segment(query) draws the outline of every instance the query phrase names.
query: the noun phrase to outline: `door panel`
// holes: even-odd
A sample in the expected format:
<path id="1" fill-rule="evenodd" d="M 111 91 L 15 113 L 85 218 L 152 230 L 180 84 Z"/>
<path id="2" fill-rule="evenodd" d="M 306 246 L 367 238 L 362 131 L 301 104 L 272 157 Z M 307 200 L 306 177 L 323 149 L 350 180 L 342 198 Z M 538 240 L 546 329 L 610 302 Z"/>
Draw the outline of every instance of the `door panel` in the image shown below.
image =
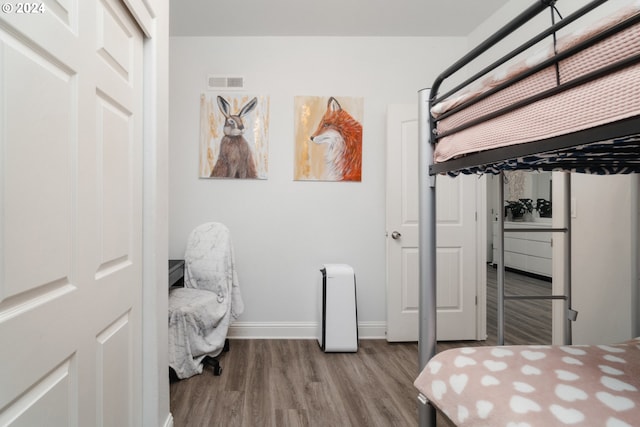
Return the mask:
<path id="1" fill-rule="evenodd" d="M 112 426 L 131 425 L 131 403 L 134 393 L 131 380 L 133 372 L 131 362 L 133 356 L 132 349 L 132 341 L 131 320 L 128 313 L 118 319 L 97 335 L 97 388 L 98 392 L 97 401 L 97 419 L 102 420 L 105 426 Z"/>
<path id="2" fill-rule="evenodd" d="M 460 248 L 439 248 L 437 251 L 437 307 L 442 310 L 454 310 L 463 308 L 461 298 L 462 292 L 460 288 L 461 280 L 461 266 L 463 257 Z"/>
<path id="3" fill-rule="evenodd" d="M 437 302 L 438 312 L 437 335 L 439 340 L 462 340 L 477 339 L 476 314 L 476 288 L 479 281 L 477 245 L 478 225 L 476 218 L 476 198 L 478 183 L 478 177 L 461 175 L 455 178 L 440 175 L 436 179 L 437 252 Z"/>
<path id="4" fill-rule="evenodd" d="M 69 392 L 75 389 L 73 382 L 75 378 L 73 366 L 73 362 L 70 358 L 62 363 L 38 381 L 12 405 L 0 412 L 0 425 L 23 426 L 27 427 L 36 426 L 57 426 L 78 424 L 70 411 L 73 394 Z"/>
<path id="5" fill-rule="evenodd" d="M 52 287 L 64 286 L 70 281 L 71 251 L 71 207 L 72 195 L 70 165 L 74 143 L 71 139 L 72 123 L 77 118 L 71 103 L 76 85 L 66 70 L 34 51 L 31 45 L 6 36 L 2 40 L 2 72 L 5 77 L 2 92 L 5 119 L 1 126 L 4 130 L 3 158 L 3 196 L 4 221 L 6 225 L 3 230 L 4 240 L 12 242 L 11 249 L 4 245 L 4 280 L 0 289 L 0 296 L 5 304 L 12 304 L 5 299 L 39 288 L 28 299 L 33 299 Z M 36 107 L 42 103 L 61 106 L 54 115 L 44 114 Z M 29 90 L 35 82 L 41 90 Z M 6 143 L 10 141 L 24 141 L 29 143 Z M 8 82 L 22 82 L 15 85 Z M 38 268 L 33 268 L 35 262 Z"/>
<path id="6" fill-rule="evenodd" d="M 387 341 L 416 341 L 418 337 L 419 265 L 418 230 L 419 224 L 418 133 L 416 105 L 391 105 L 388 110 L 387 163 Z M 475 303 L 477 276 L 476 269 L 476 181 L 474 177 L 460 177 L 455 179 L 438 176 L 437 181 L 437 213 L 438 227 L 437 271 L 438 339 L 476 339 L 476 307 Z M 394 240 L 394 231 L 399 233 Z"/>
<path id="7" fill-rule="evenodd" d="M 98 170 L 98 195 L 100 206 L 99 235 L 101 249 L 97 275 L 101 278 L 110 270 L 115 270 L 126 267 L 129 262 L 131 235 L 130 225 L 131 213 L 131 180 L 130 173 L 131 155 L 130 126 L 130 113 L 123 111 L 112 102 L 98 95 L 97 100 Z"/>
<path id="8" fill-rule="evenodd" d="M 117 0 L 45 2 L 46 13 L 21 18 L 7 13 L 0 16 L 0 129 L 0 163 L 0 198 L 4 210 L 0 218 L 0 343 L 0 379 L 0 425 L 141 425 L 141 343 L 142 127 L 142 35 L 124 5 Z"/>

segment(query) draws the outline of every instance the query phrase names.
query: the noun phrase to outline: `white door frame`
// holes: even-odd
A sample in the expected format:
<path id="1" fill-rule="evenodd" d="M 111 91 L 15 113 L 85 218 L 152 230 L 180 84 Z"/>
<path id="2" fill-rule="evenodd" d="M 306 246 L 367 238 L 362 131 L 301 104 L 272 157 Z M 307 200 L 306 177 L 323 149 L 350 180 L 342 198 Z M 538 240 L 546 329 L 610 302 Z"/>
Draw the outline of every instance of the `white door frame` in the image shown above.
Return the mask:
<path id="1" fill-rule="evenodd" d="M 144 95 L 143 106 L 144 116 L 143 139 L 143 233 L 142 240 L 143 254 L 142 345 L 143 349 L 142 378 L 142 417 L 144 426 L 172 426 L 173 422 L 169 407 L 168 350 L 168 326 L 167 322 L 168 302 L 168 141 L 168 103 L 169 81 L 168 75 L 169 37 L 169 0 L 123 0 L 145 35 L 143 48 L 144 56 Z"/>

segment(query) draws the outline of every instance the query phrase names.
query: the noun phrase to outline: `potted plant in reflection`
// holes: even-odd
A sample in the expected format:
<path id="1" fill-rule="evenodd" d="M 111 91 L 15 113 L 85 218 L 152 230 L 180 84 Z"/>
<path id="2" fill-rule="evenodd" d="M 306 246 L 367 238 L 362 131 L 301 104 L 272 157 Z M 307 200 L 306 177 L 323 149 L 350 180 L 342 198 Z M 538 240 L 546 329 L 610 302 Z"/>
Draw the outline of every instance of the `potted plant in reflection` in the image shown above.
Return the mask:
<path id="1" fill-rule="evenodd" d="M 543 218 L 551 218 L 552 216 L 552 205 L 551 201 L 542 198 L 538 198 L 540 199 L 537 199 L 535 208 L 538 212 L 540 217 Z"/>
<path id="2" fill-rule="evenodd" d="M 506 201 L 505 212 L 505 216 L 507 216 L 510 212 L 512 221 L 523 221 L 526 213 L 531 214 L 534 208 L 532 199 L 523 198 L 523 199 L 516 200 Z"/>

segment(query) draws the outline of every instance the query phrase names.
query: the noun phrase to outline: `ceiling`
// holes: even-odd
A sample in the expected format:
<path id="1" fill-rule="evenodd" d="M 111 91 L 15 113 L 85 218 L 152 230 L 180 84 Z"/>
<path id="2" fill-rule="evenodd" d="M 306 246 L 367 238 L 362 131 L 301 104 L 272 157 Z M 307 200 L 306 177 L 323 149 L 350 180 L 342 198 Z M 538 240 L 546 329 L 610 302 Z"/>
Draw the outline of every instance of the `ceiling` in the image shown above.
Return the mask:
<path id="1" fill-rule="evenodd" d="M 170 36 L 404 36 L 466 36 L 480 24 L 509 0 L 232 0 L 170 0 Z"/>

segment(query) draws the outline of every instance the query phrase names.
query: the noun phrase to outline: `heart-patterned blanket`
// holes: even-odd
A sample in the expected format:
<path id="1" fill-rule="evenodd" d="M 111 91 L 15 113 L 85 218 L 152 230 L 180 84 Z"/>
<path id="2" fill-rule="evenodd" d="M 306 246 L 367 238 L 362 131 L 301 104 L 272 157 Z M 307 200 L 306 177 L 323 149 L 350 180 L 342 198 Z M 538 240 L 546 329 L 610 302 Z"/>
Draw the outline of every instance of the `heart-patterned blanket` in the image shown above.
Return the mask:
<path id="1" fill-rule="evenodd" d="M 526 427 L 563 425 L 620 427 L 637 425 L 640 421 L 640 337 L 620 344 L 611 345 L 466 347 L 444 351 L 431 359 L 414 383 L 417 389 L 441 412 L 457 426 L 511 426 Z"/>

